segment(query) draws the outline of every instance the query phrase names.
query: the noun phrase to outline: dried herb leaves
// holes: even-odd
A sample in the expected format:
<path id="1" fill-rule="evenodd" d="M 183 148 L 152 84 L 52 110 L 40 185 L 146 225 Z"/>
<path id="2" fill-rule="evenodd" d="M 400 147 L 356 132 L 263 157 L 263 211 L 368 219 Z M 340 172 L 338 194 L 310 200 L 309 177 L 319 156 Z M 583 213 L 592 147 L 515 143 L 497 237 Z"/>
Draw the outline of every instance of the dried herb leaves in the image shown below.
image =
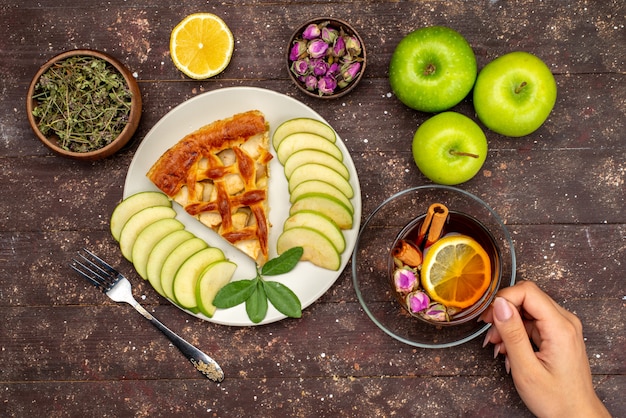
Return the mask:
<path id="1" fill-rule="evenodd" d="M 103 59 L 87 56 L 74 56 L 53 64 L 40 78 L 36 86 L 33 98 L 38 102 L 32 113 L 37 118 L 40 131 L 47 136 L 56 135 L 59 139 L 59 146 L 68 151 L 81 153 L 97 150 L 111 143 L 122 131 L 128 122 L 130 114 L 132 95 L 122 74 Z"/>

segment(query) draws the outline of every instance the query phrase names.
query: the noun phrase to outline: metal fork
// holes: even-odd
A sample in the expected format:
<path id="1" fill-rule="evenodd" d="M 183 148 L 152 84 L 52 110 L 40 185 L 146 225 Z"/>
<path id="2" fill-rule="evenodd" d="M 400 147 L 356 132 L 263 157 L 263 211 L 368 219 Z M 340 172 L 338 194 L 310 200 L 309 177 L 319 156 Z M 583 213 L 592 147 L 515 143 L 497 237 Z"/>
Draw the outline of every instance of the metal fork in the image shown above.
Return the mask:
<path id="1" fill-rule="evenodd" d="M 78 258 L 72 259 L 71 268 L 94 285 L 99 288 L 110 298 L 116 302 L 124 302 L 129 304 L 164 334 L 168 337 L 173 344 L 183 353 L 199 372 L 213 381 L 220 382 L 224 379 L 224 373 L 216 361 L 173 332 L 160 322 L 140 305 L 133 297 L 130 282 L 119 272 L 107 263 L 87 249 L 78 252 Z"/>

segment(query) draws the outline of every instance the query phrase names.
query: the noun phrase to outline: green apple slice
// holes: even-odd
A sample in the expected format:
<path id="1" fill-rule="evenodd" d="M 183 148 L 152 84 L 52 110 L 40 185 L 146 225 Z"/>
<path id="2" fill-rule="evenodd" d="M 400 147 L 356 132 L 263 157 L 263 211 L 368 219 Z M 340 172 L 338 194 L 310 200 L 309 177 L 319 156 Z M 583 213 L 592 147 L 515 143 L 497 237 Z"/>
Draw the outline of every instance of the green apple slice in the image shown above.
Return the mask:
<path id="1" fill-rule="evenodd" d="M 211 264 L 217 261 L 224 260 L 224 253 L 219 249 L 214 247 L 210 247 L 199 251 L 188 258 L 180 267 L 176 273 L 173 283 L 173 296 L 180 306 L 192 310 L 198 306 L 195 289 L 197 282 L 202 272 Z"/>
<path id="2" fill-rule="evenodd" d="M 237 265 L 231 261 L 227 260 L 221 260 L 213 263 L 206 268 L 201 274 L 196 285 L 195 293 L 199 311 L 210 318 L 214 315 L 216 308 L 213 304 L 213 300 L 220 289 L 230 282 L 237 267 Z"/>
<path id="3" fill-rule="evenodd" d="M 350 200 L 338 189 L 334 186 L 321 180 L 307 180 L 297 185 L 290 194 L 290 203 L 294 202 L 302 195 L 313 193 L 320 193 L 332 196 L 340 200 L 349 209 L 352 214 L 354 214 L 354 208 Z"/>
<path id="4" fill-rule="evenodd" d="M 336 135 L 333 129 L 328 125 L 318 120 L 309 118 L 294 118 L 284 122 L 276 128 L 272 138 L 274 149 L 277 149 L 283 139 L 292 134 L 301 132 L 312 133 L 319 135 L 334 143 L 336 142 Z"/>
<path id="5" fill-rule="evenodd" d="M 312 194 L 303 195 L 291 205 L 290 211 L 290 215 L 303 210 L 311 210 L 322 214 L 333 220 L 340 229 L 352 229 L 353 221 L 352 213 L 337 199 L 331 196 L 318 193 L 310 193 Z"/>
<path id="6" fill-rule="evenodd" d="M 352 187 L 348 181 L 337 172 L 330 168 L 316 163 L 310 163 L 302 165 L 294 170 L 288 182 L 290 194 L 300 184 L 305 181 L 312 180 L 320 180 L 333 185 L 338 189 L 349 199 L 355 195 Z"/>
<path id="7" fill-rule="evenodd" d="M 350 174 L 344 163 L 331 155 L 321 151 L 310 149 L 303 149 L 305 150 L 300 150 L 290 155 L 284 165 L 285 176 L 289 179 L 293 171 L 297 168 L 308 163 L 317 163 L 329 167 L 343 176 L 346 180 L 350 180 Z"/>
<path id="8" fill-rule="evenodd" d="M 318 231 L 307 227 L 295 227 L 282 232 L 277 241 L 277 253 L 281 254 L 291 248 L 299 246 L 303 248 L 303 254 L 301 260 L 305 261 L 309 261 L 318 266 L 330 270 L 339 270 L 341 263 L 341 259 L 340 255 L 330 240 Z"/>
<path id="9" fill-rule="evenodd" d="M 168 206 L 153 206 L 141 210 L 129 218 L 125 224 L 120 234 L 120 238 L 119 243 L 122 254 L 128 260 L 132 262 L 132 250 L 135 242 L 139 234 L 149 225 L 159 220 L 169 218 L 174 218 L 176 215 L 176 211 L 172 208 Z"/>
<path id="10" fill-rule="evenodd" d="M 180 230 L 171 233 L 165 237 L 155 245 L 149 256 L 147 264 L 147 277 L 153 288 L 162 296 L 166 296 L 161 285 L 161 270 L 166 259 L 171 253 L 175 249 L 184 242 L 195 237 L 192 233 L 186 230 Z"/>
<path id="11" fill-rule="evenodd" d="M 137 237 L 132 249 L 132 261 L 135 269 L 142 278 L 147 280 L 147 267 L 150 254 L 156 244 L 166 236 L 175 231 L 184 229 L 184 225 L 179 221 L 173 218 L 166 218 L 157 221 L 145 227 Z"/>
<path id="12" fill-rule="evenodd" d="M 173 286 L 176 274 L 182 264 L 195 253 L 208 247 L 208 245 L 201 238 L 194 237 L 182 243 L 169 254 L 163 263 L 160 275 L 160 284 L 165 296 L 171 300 L 177 303 L 173 290 Z"/>
<path id="13" fill-rule="evenodd" d="M 110 224 L 110 230 L 112 235 L 116 241 L 119 241 L 121 232 L 128 219 L 141 210 L 153 206 L 171 206 L 172 204 L 168 197 L 164 193 L 151 191 L 149 192 L 139 192 L 128 197 L 118 204 L 111 215 Z"/>
<path id="14" fill-rule="evenodd" d="M 304 149 L 315 149 L 330 154 L 340 161 L 343 161 L 343 154 L 336 144 L 321 136 L 315 134 L 299 132 L 290 135 L 283 139 L 276 150 L 278 160 L 284 165 L 289 156 L 297 151 Z"/>
<path id="15" fill-rule="evenodd" d="M 333 220 L 325 215 L 319 212 L 308 210 L 302 210 L 291 215 L 284 223 L 283 230 L 287 230 L 296 227 L 305 227 L 316 230 L 322 234 L 331 241 L 339 253 L 343 253 L 346 247 L 346 244 L 344 236 L 341 230 Z"/>

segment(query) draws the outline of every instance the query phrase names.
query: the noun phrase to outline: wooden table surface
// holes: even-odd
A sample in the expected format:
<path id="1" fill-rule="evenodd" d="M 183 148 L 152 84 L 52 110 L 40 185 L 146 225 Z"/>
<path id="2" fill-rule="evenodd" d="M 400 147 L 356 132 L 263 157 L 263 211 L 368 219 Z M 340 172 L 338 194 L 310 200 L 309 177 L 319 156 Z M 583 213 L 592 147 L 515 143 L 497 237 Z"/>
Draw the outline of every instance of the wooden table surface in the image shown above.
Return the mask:
<path id="1" fill-rule="evenodd" d="M 1 390 L 0 415 L 16 417 L 271 416 L 337 416 L 354 417 L 463 416 L 530 417 L 500 359 L 493 359 L 492 348 L 481 349 L 482 337 L 450 349 L 420 349 L 398 342 L 376 328 L 359 305 L 348 266 L 328 292 L 304 311 L 303 318 L 256 327 L 228 327 L 196 319 L 171 305 L 138 277 L 108 232 L 110 214 L 122 195 L 126 172 L 137 148 L 150 128 L 175 106 L 202 93 L 230 86 L 256 86 L 285 94 L 310 106 L 332 124 L 344 141 L 356 165 L 362 190 L 363 218 L 389 195 L 406 188 L 430 183 L 413 164 L 410 146 L 414 131 L 429 115 L 407 109 L 392 95 L 387 78 L 388 63 L 396 43 L 412 29 L 435 24 L 450 26 L 463 34 L 475 50 L 479 67 L 507 51 L 524 50 L 540 56 L 555 74 L 559 95 L 552 115 L 538 131 L 524 138 L 508 139 L 487 130 L 490 152 L 480 174 L 460 187 L 481 197 L 501 215 L 512 235 L 517 252 L 517 278 L 533 281 L 582 319 L 595 389 L 614 416 L 626 416 L 626 210 L 626 57 L 625 4 L 620 1 L 393 1 L 202 1 L 109 0 L 103 3 L 62 0 L 9 0 L 0 5 L 0 136 L 2 198 L 0 204 L 0 369 Z M 63 50 L 89 47 L 115 55 L 137 75 L 144 102 L 143 118 L 131 146 L 109 159 L 91 163 L 77 162 L 53 155 L 34 136 L 25 117 L 25 96 L 31 78 L 44 61 Z M 308 98 L 295 89 L 282 62 L 290 32 L 307 19 L 323 15 L 346 19 L 358 29 L 366 44 L 369 58 L 364 79 L 350 95 L 331 101 Z M 127 305 L 113 303 L 71 272 L 67 263 L 82 246 L 89 246 L 128 274 L 138 300 L 166 324 L 219 361 L 227 378 L 219 385 L 198 374 L 166 339 Z M 235 36 L 235 51 L 228 69 L 207 81 L 192 81 L 176 70 L 169 57 L 169 32 L 184 16 L 197 11 L 213 12 L 225 20 Z M 470 99 L 453 109 L 475 118 Z"/>

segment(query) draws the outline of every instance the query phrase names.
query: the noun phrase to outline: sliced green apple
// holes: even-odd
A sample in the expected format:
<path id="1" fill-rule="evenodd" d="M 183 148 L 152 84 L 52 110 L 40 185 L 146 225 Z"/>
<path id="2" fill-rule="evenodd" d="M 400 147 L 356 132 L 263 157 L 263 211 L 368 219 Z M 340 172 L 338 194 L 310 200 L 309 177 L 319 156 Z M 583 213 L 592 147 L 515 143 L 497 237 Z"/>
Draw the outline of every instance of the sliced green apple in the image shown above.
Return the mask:
<path id="1" fill-rule="evenodd" d="M 141 210 L 153 206 L 171 206 L 172 204 L 168 197 L 164 193 L 149 191 L 147 192 L 139 192 L 128 197 L 118 204 L 111 215 L 110 224 L 110 230 L 112 235 L 116 241 L 119 241 L 121 232 L 128 219 Z"/>
<path id="2" fill-rule="evenodd" d="M 339 253 L 341 253 L 346 249 L 346 244 L 344 236 L 341 230 L 333 220 L 322 213 L 310 210 L 304 210 L 293 213 L 284 223 L 283 230 L 287 230 L 296 227 L 305 227 L 316 230 L 321 233 L 332 242 Z"/>
<path id="3" fill-rule="evenodd" d="M 302 195 L 313 193 L 321 193 L 332 196 L 340 200 L 349 209 L 352 214 L 354 214 L 354 209 L 350 200 L 338 189 L 334 186 L 321 180 L 307 180 L 297 185 L 290 194 L 290 203 L 294 202 Z"/>
<path id="4" fill-rule="evenodd" d="M 303 254 L 301 260 L 305 261 L 309 261 L 320 267 L 331 270 L 339 270 L 341 263 L 341 259 L 340 255 L 330 240 L 318 231 L 307 227 L 295 227 L 282 232 L 277 241 L 277 253 L 281 254 L 291 248 L 299 246 L 303 248 Z"/>
<path id="5" fill-rule="evenodd" d="M 230 282 L 237 267 L 237 265 L 231 261 L 227 260 L 221 260 L 211 264 L 201 273 L 196 285 L 195 294 L 199 311 L 210 318 L 214 315 L 216 308 L 213 304 L 213 300 L 220 289 Z"/>
<path id="6" fill-rule="evenodd" d="M 300 166 L 293 171 L 291 176 L 288 181 L 289 189 L 290 194 L 300 183 L 310 180 L 320 180 L 333 185 L 338 189 L 349 199 L 353 197 L 354 195 L 353 189 L 349 182 L 337 172 L 330 168 L 316 163 L 308 163 Z"/>
<path id="7" fill-rule="evenodd" d="M 343 177 L 348 181 L 350 178 L 350 174 L 344 163 L 331 155 L 321 151 L 310 149 L 303 149 L 305 150 L 300 150 L 290 155 L 284 165 L 284 170 L 286 178 L 289 179 L 293 171 L 297 168 L 308 163 L 317 163 L 328 167 L 339 173 Z"/>
<path id="8" fill-rule="evenodd" d="M 195 237 L 183 242 L 168 255 L 163 264 L 160 275 L 160 279 L 161 287 L 166 297 L 173 301 L 176 301 L 173 290 L 173 286 L 176 274 L 182 264 L 195 253 L 208 247 L 208 246 L 202 239 Z"/>
<path id="9" fill-rule="evenodd" d="M 312 194 L 303 195 L 291 205 L 290 211 L 290 215 L 303 210 L 311 210 L 322 214 L 333 220 L 340 229 L 351 229 L 353 224 L 353 217 L 348 208 L 337 199 L 329 195 L 325 195 L 320 193 L 310 193 Z"/>
<path id="10" fill-rule="evenodd" d="M 336 144 L 321 136 L 315 134 L 303 132 L 298 132 L 290 135 L 283 139 L 276 150 L 278 160 L 284 165 L 289 156 L 297 151 L 305 149 L 315 149 L 330 154 L 340 161 L 343 161 L 343 154 Z"/>
<path id="11" fill-rule="evenodd" d="M 138 236 L 143 230 L 147 226 L 159 220 L 169 218 L 174 218 L 176 215 L 176 211 L 169 206 L 152 206 L 141 210 L 129 218 L 122 229 L 120 236 L 119 243 L 122 254 L 128 260 L 132 262 L 132 250 L 135 242 Z"/>
<path id="12" fill-rule="evenodd" d="M 147 267 L 147 276 L 148 280 L 156 291 L 162 296 L 166 296 L 161 285 L 161 270 L 166 259 L 172 252 L 175 249 L 184 242 L 195 237 L 192 233 L 186 230 L 178 230 L 166 236 L 154 246 L 148 258 Z"/>
<path id="13" fill-rule="evenodd" d="M 224 260 L 224 254 L 219 248 L 209 247 L 199 251 L 188 258 L 180 267 L 176 273 L 173 283 L 173 294 L 175 299 L 180 306 L 192 310 L 198 306 L 195 289 L 197 282 L 202 272 L 210 265 L 217 261 Z"/>
<path id="14" fill-rule="evenodd" d="M 142 278 L 147 280 L 147 267 L 150 254 L 156 244 L 169 234 L 175 231 L 184 229 L 184 225 L 179 221 L 173 218 L 166 218 L 157 221 L 149 225 L 142 230 L 137 237 L 132 249 L 132 261 L 135 268 L 138 273 Z"/>
<path id="15" fill-rule="evenodd" d="M 332 142 L 336 142 L 336 135 L 333 129 L 325 123 L 315 119 L 309 118 L 294 118 L 284 122 L 276 128 L 272 138 L 272 144 L 276 150 L 284 138 L 294 133 L 306 132 L 307 133 L 313 133 L 323 137 Z"/>

